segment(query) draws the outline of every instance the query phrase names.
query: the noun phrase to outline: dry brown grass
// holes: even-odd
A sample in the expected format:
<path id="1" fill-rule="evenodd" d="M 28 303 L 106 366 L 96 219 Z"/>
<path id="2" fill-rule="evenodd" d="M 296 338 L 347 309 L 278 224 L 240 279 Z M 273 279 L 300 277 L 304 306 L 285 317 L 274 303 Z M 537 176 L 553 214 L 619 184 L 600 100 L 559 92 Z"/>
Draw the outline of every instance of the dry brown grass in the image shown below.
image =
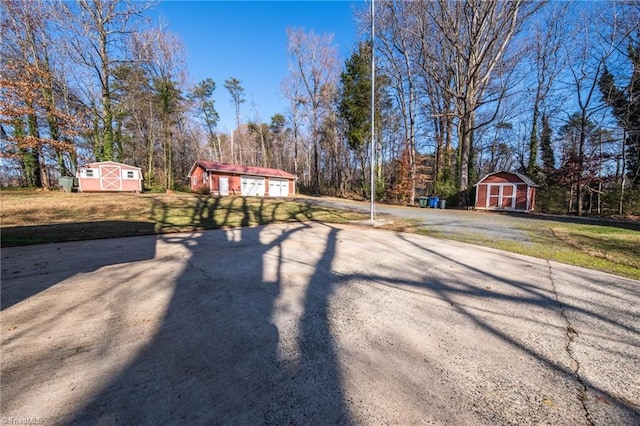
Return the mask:
<path id="1" fill-rule="evenodd" d="M 2 204 L 1 220 L 3 226 L 27 226 L 62 223 L 75 223 L 79 221 L 124 220 L 138 220 L 142 217 L 148 218 L 150 203 L 154 198 L 146 195 L 121 193 L 113 194 L 95 194 L 50 192 L 13 191 L 11 192 L 3 192 L 0 197 Z"/>
<path id="2" fill-rule="evenodd" d="M 341 223 L 360 218 L 364 215 L 314 206 L 306 203 L 272 198 L 226 197 L 222 198 L 182 193 L 160 194 L 100 193 L 81 193 L 24 191 L 3 191 L 0 196 L 1 207 L 2 246 L 8 246 L 87 239 L 119 237 L 136 235 L 258 225 L 286 221 L 303 221 L 312 220 Z"/>

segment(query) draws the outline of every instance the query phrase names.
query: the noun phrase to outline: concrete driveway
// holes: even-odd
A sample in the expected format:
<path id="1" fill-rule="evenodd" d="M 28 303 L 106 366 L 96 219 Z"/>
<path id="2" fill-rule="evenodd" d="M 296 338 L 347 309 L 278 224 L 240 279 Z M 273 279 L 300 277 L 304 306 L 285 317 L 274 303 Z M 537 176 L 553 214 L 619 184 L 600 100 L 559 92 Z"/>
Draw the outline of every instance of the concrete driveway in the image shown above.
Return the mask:
<path id="1" fill-rule="evenodd" d="M 8 248 L 2 250 L 2 368 L 1 409 L 3 422 L 28 419 L 46 424 L 201 424 L 551 424 L 582 425 L 640 424 L 640 282 L 601 273 L 484 248 L 420 236 L 358 227 L 295 223 L 243 229 Z"/>

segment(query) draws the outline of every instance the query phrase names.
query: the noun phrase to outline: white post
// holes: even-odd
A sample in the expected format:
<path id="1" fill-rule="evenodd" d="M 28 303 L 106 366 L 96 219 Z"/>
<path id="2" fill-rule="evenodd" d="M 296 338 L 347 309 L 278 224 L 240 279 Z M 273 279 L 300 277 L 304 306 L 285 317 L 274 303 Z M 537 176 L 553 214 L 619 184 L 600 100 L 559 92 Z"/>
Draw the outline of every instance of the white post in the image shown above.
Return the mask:
<path id="1" fill-rule="evenodd" d="M 372 223 L 375 218 L 375 212 L 374 208 L 375 200 L 375 140 L 375 127 L 374 123 L 375 111 L 375 51 L 374 47 L 375 33 L 374 20 L 375 22 L 375 0 L 371 0 L 371 155 L 371 165 L 370 178 L 371 182 L 370 197 L 370 219 Z"/>

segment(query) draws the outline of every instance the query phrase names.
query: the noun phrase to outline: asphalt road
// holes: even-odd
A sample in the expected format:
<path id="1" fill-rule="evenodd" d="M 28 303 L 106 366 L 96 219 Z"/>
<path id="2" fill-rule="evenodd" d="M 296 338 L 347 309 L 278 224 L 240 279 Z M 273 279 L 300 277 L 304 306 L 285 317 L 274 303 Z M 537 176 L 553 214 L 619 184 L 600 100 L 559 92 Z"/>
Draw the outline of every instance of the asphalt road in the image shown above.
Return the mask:
<path id="1" fill-rule="evenodd" d="M 361 227 L 297 223 L 231 230 L 8 248 L 2 249 L 2 382 L 0 402 L 3 423 L 27 418 L 46 424 L 402 424 L 493 425 L 497 424 L 622 425 L 640 424 L 640 282 L 547 261 L 454 242 Z"/>

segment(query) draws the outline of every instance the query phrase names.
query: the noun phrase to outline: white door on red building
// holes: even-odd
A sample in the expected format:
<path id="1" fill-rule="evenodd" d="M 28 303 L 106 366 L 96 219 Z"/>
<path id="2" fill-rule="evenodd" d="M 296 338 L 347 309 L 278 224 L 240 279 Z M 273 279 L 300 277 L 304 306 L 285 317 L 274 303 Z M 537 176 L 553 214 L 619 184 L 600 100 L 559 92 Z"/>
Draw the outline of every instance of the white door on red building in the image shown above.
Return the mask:
<path id="1" fill-rule="evenodd" d="M 488 184 L 486 205 L 488 208 L 505 209 L 514 209 L 516 200 L 516 187 L 512 184 L 504 184 Z"/>
<path id="2" fill-rule="evenodd" d="M 514 209 L 516 202 L 516 189 L 515 185 L 505 184 L 501 186 L 502 192 L 502 196 L 500 204 L 500 207 L 504 209 Z"/>
<path id="3" fill-rule="evenodd" d="M 219 195 L 224 196 L 230 195 L 229 194 L 229 182 L 228 177 L 219 177 Z"/>
<path id="4" fill-rule="evenodd" d="M 501 185 L 493 185 L 489 184 L 487 188 L 487 195 L 486 206 L 489 208 L 498 208 L 500 205 L 500 191 Z"/>

